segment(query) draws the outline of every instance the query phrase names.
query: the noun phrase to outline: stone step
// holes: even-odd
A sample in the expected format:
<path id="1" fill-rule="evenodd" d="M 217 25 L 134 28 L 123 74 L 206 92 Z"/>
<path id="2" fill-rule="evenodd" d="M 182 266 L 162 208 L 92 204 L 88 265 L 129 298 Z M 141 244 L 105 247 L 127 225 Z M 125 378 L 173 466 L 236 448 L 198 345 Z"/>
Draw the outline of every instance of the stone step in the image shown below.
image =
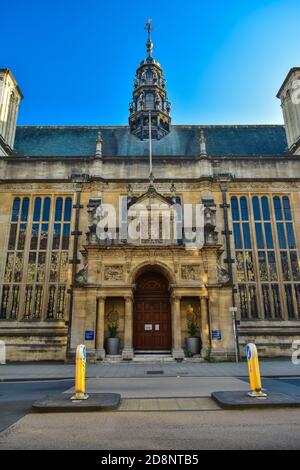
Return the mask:
<path id="1" fill-rule="evenodd" d="M 122 356 L 120 355 L 106 355 L 104 362 L 115 363 L 117 363 L 122 361 Z"/>
<path id="2" fill-rule="evenodd" d="M 144 354 L 138 354 L 140 355 L 135 355 L 133 359 L 133 362 L 154 363 L 173 362 L 175 362 L 174 358 L 170 355 L 166 354 L 166 355 L 151 354 L 147 354 L 143 355 Z"/>

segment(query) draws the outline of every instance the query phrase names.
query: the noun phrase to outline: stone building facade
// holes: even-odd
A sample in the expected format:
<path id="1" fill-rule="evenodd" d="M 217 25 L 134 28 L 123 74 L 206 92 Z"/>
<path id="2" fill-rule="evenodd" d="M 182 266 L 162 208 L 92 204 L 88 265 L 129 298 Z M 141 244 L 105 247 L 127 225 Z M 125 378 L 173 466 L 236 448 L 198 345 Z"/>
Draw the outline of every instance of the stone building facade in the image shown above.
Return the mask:
<path id="1" fill-rule="evenodd" d="M 282 356 L 290 354 L 292 342 L 300 336 L 300 107 L 296 86 L 300 78 L 300 68 L 291 69 L 278 95 L 282 103 L 285 126 L 177 126 L 171 124 L 171 109 L 161 66 L 152 56 L 153 47 L 150 26 L 146 59 L 140 63 L 135 78 L 128 127 L 15 127 L 22 94 L 11 72 L 6 69 L 0 69 L 0 235 L 0 339 L 6 341 L 8 361 L 43 360 L 63 360 L 73 357 L 76 345 L 86 343 L 91 358 L 106 359 L 105 343 L 109 323 L 117 320 L 121 342 L 120 360 L 132 360 L 140 353 L 169 353 L 175 360 L 184 358 L 189 314 L 196 316 L 202 341 L 202 358 L 229 359 L 235 354 L 232 307 L 237 307 L 236 324 L 240 350 L 249 341 L 254 341 L 263 356 Z M 186 204 L 202 205 L 204 209 L 204 244 L 200 247 L 189 247 L 184 234 L 181 240 L 162 241 L 161 234 L 148 241 L 132 242 L 119 236 L 121 228 L 118 223 L 114 236 L 101 240 L 97 228 L 103 205 L 111 204 L 120 220 L 120 197 L 127 198 L 126 205 L 135 211 L 141 202 L 146 206 L 161 204 L 168 208 L 175 203 L 184 209 Z M 149 166 L 149 140 L 152 158 Z"/>

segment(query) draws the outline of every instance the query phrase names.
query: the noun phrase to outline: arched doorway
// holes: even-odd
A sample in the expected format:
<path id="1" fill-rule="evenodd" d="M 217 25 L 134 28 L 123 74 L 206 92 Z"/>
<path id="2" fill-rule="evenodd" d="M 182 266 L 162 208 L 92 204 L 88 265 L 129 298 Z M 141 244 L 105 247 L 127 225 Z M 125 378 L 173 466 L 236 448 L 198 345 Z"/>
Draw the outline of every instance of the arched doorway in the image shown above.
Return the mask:
<path id="1" fill-rule="evenodd" d="M 136 279 L 136 286 L 134 306 L 133 331 L 133 346 L 136 351 L 153 352 L 164 351 L 170 351 L 172 347 L 171 318 L 171 312 L 169 286 L 169 282 L 159 271 L 151 270 L 143 273 Z"/>

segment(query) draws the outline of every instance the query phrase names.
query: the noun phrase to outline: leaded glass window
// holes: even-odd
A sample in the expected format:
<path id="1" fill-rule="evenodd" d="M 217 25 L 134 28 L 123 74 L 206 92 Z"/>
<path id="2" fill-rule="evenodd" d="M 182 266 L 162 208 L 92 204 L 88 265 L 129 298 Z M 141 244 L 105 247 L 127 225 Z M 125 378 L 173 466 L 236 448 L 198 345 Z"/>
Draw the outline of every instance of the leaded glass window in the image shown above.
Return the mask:
<path id="1" fill-rule="evenodd" d="M 300 268 L 291 202 L 289 196 L 276 195 L 272 197 L 255 195 L 232 196 L 231 202 L 233 230 L 236 264 L 236 280 L 239 286 L 238 291 L 242 319 L 253 319 L 258 318 L 270 320 L 287 319 L 300 319 Z"/>
<path id="2" fill-rule="evenodd" d="M 61 320 L 65 317 L 66 290 L 68 271 L 69 247 L 71 229 L 72 197 L 61 196 L 25 197 L 15 197 L 13 201 L 8 247 L 5 263 L 4 274 L 1 287 L 0 319 L 25 320 Z"/>
<path id="3" fill-rule="evenodd" d="M 295 232 L 291 205 L 289 197 L 285 196 L 281 198 L 276 196 L 273 200 L 274 206 L 275 216 L 277 224 L 277 233 L 280 252 L 281 264 L 281 273 L 284 284 L 284 298 L 286 306 L 287 318 L 292 320 L 300 318 L 299 302 L 298 295 L 298 285 L 294 284 L 295 282 L 300 281 L 299 254 L 297 251 Z"/>
<path id="4" fill-rule="evenodd" d="M 248 199 L 245 197 L 238 198 L 233 196 L 231 200 L 232 209 L 233 229 L 236 254 L 236 266 L 237 280 L 239 284 L 239 298 L 241 317 L 243 319 L 257 318 L 258 312 L 258 308 L 256 298 L 256 287 L 254 283 L 255 281 L 255 271 L 253 257 L 252 245 L 250 229 Z"/>

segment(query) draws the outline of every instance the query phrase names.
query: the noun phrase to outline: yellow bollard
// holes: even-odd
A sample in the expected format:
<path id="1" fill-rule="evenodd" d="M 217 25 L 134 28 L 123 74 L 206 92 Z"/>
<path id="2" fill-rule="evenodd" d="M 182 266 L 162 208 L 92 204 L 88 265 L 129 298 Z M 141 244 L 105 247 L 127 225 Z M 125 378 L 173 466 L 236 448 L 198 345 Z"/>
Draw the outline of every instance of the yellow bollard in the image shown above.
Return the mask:
<path id="1" fill-rule="evenodd" d="M 248 395 L 254 398 L 266 398 L 268 395 L 262 392 L 262 387 L 260 370 L 257 350 L 256 345 L 249 343 L 246 347 L 246 354 L 248 362 L 248 367 L 250 383 L 251 392 L 248 393 Z"/>
<path id="2" fill-rule="evenodd" d="M 76 352 L 76 370 L 75 391 L 75 395 L 71 397 L 71 400 L 84 400 L 88 399 L 88 395 L 85 392 L 85 385 L 86 363 L 86 345 L 78 345 Z"/>

